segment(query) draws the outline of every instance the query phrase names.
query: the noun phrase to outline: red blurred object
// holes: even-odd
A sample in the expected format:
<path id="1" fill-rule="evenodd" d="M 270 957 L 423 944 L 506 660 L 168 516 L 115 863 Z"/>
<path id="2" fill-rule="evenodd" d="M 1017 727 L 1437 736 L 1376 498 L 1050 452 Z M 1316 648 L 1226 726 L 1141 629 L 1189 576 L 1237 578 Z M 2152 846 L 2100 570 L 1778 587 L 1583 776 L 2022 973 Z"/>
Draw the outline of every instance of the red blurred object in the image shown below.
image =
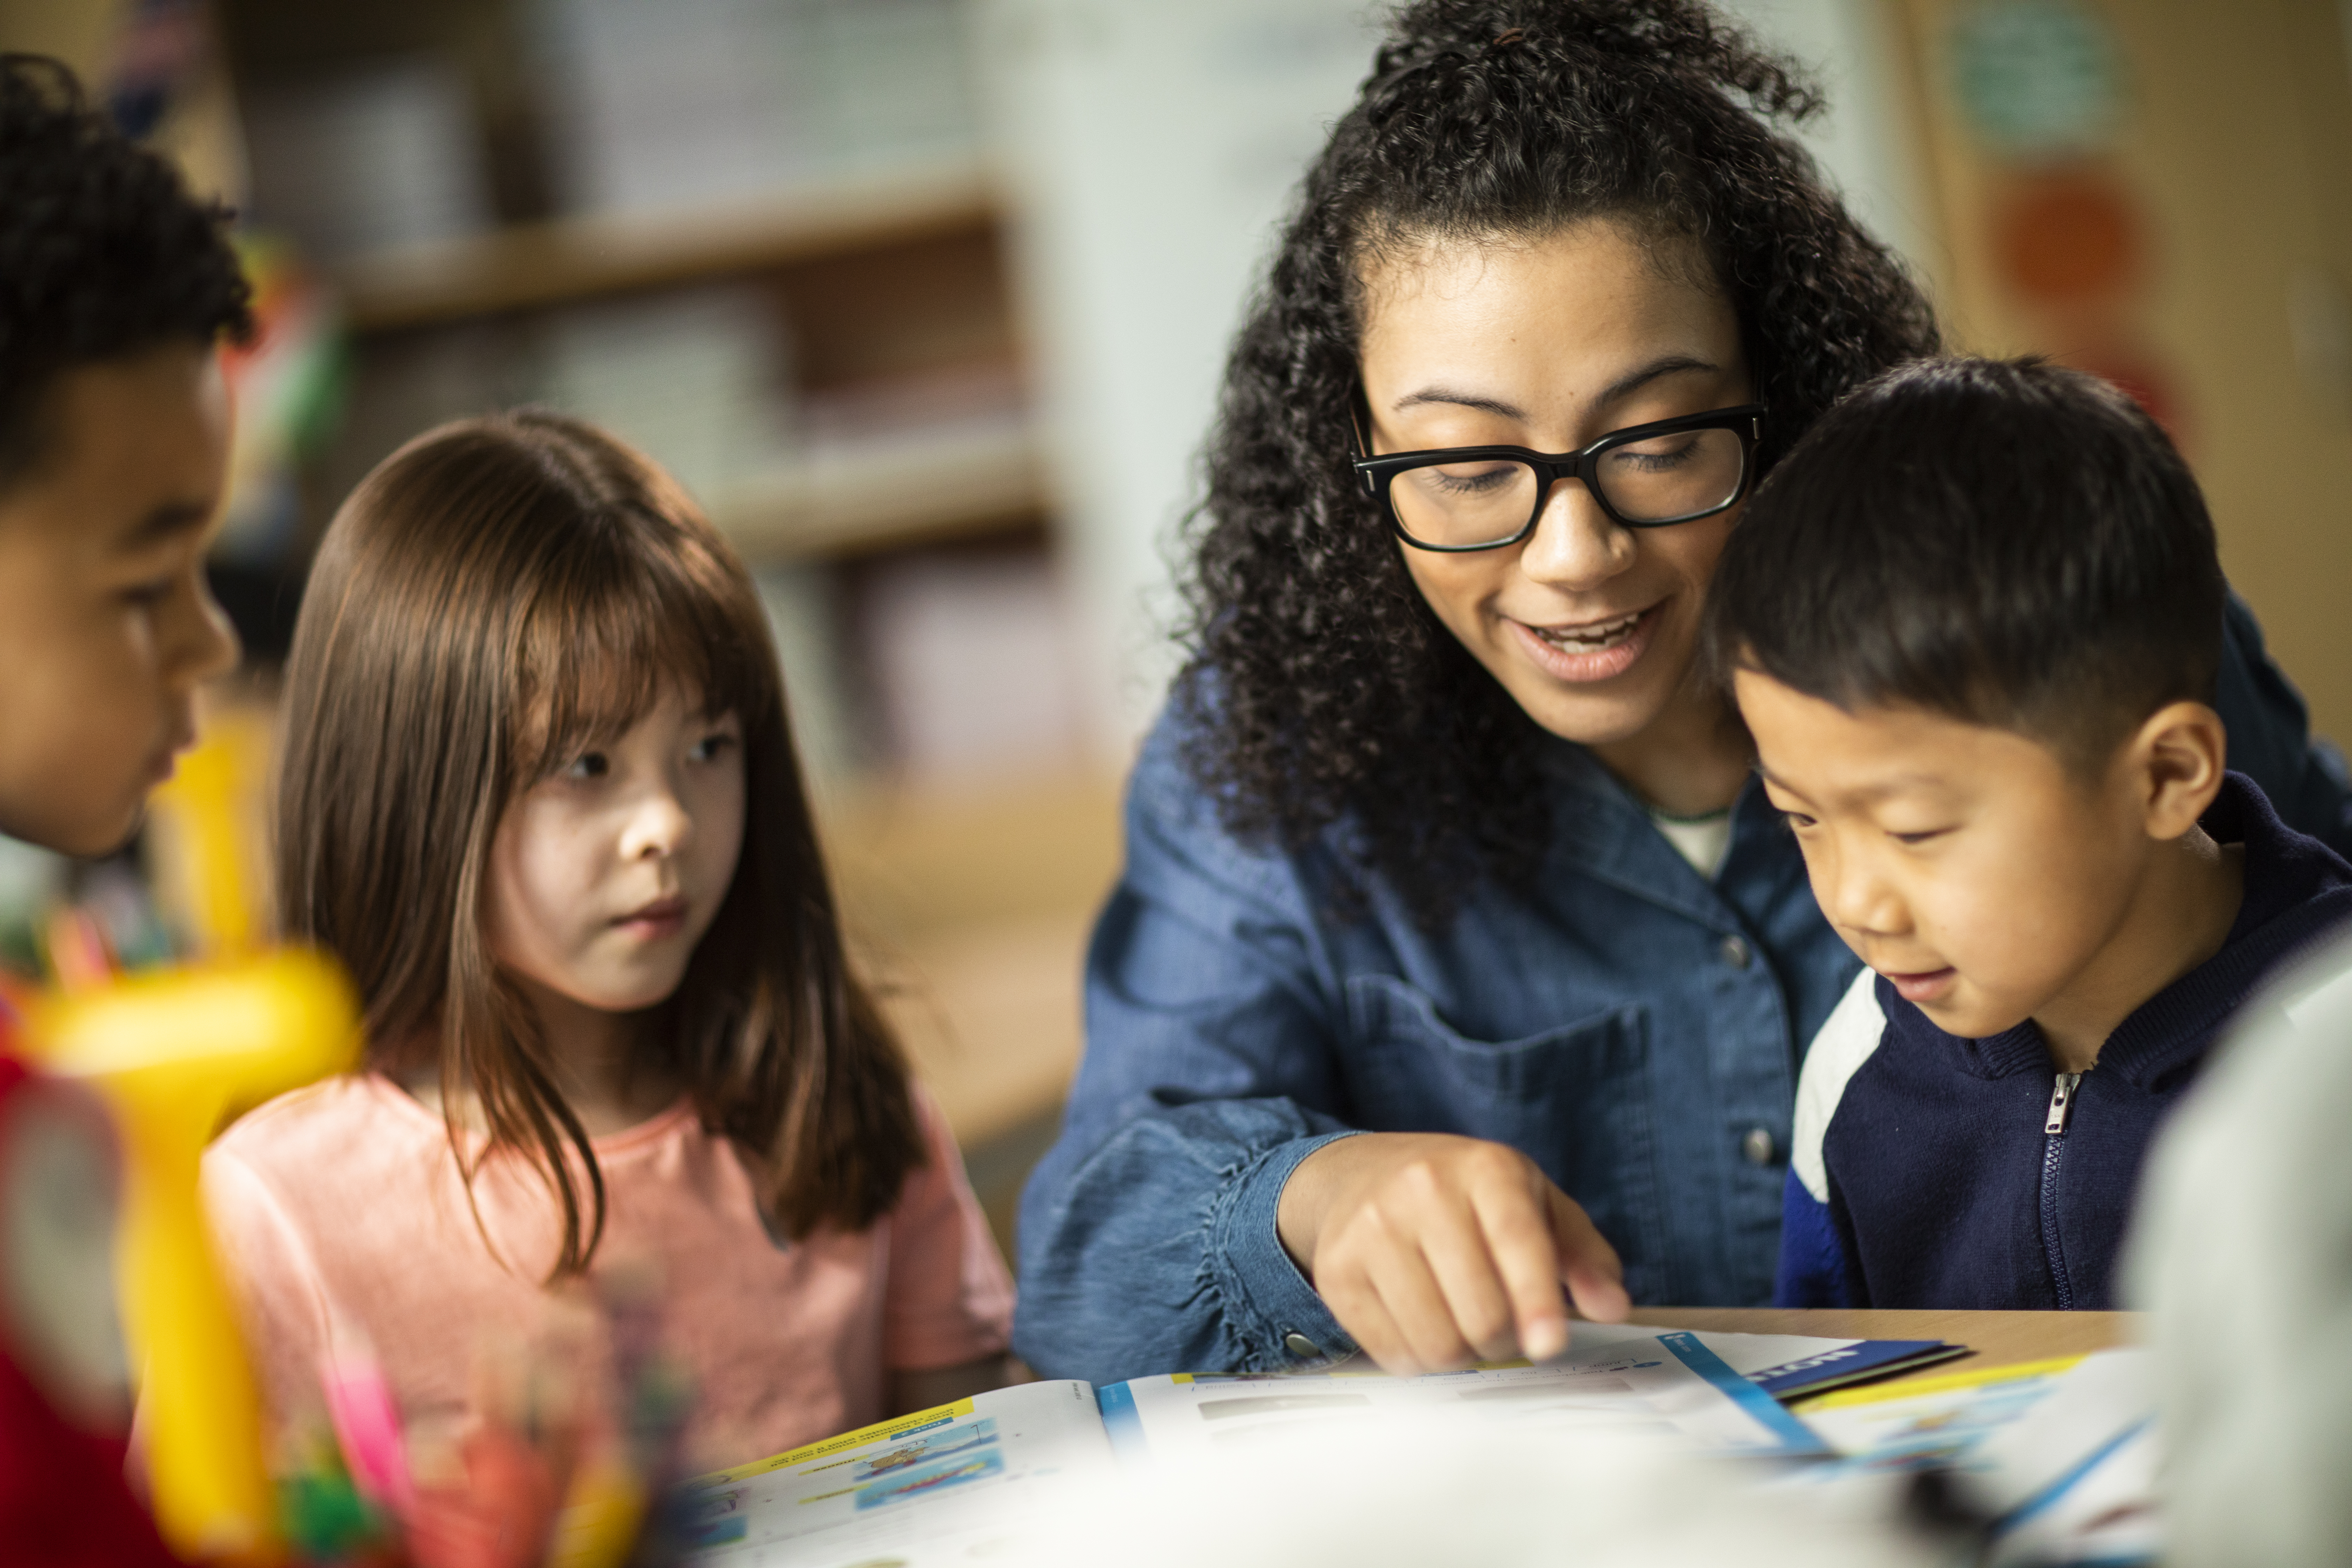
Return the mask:
<path id="1" fill-rule="evenodd" d="M 2095 169 L 2037 175 L 2022 181 L 2000 201 L 1995 215 L 1995 251 L 2006 282 L 2023 298 L 2047 304 L 2072 304 L 2122 294 L 2139 280 L 2145 262 L 2144 226 L 2134 201 L 2116 177 Z"/>
<path id="2" fill-rule="evenodd" d="M 126 1434 L 88 1430 L 63 1416 L 20 1362 L 4 1310 L 0 1310 L 0 1564 L 7 1568 L 178 1568 L 179 1561 L 163 1543 L 146 1510 L 125 1480 Z M 0 997 L 0 1136 L 5 1136 L 8 1109 L 21 1096 L 39 1093 L 42 1080 L 14 1055 L 14 1015 Z"/>
<path id="3" fill-rule="evenodd" d="M 460 1450 L 467 1482 L 463 1489 L 420 1487 L 405 1522 L 410 1552 L 419 1568 L 530 1568 L 544 1560 L 562 1493 L 556 1464 L 518 1432 L 491 1425 L 466 1438 Z"/>

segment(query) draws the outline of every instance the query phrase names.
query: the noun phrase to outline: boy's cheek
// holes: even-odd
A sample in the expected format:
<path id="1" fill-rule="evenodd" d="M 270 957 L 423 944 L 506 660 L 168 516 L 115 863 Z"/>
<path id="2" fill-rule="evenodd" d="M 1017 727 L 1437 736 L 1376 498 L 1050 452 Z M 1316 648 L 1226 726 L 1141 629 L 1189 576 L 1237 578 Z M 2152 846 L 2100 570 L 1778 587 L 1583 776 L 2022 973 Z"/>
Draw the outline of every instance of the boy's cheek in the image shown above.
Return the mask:
<path id="1" fill-rule="evenodd" d="M 2071 922 L 2060 917 L 2066 911 L 2043 909 L 2022 892 L 2015 898 L 1969 899 L 1965 908 L 1946 910 L 1939 932 L 1942 954 L 1958 973 L 1958 982 L 1942 1006 L 1923 1009 L 1946 1032 L 1976 1039 L 2004 1032 L 2028 1021 L 2063 988 L 2081 942 Z"/>
<path id="2" fill-rule="evenodd" d="M 0 667 L 18 672 L 0 702 L 0 831 L 84 858 L 109 853 L 128 837 L 168 755 L 172 730 L 153 686 L 136 660 L 104 638 L 50 636 L 36 649 L 13 631 L 0 633 Z"/>

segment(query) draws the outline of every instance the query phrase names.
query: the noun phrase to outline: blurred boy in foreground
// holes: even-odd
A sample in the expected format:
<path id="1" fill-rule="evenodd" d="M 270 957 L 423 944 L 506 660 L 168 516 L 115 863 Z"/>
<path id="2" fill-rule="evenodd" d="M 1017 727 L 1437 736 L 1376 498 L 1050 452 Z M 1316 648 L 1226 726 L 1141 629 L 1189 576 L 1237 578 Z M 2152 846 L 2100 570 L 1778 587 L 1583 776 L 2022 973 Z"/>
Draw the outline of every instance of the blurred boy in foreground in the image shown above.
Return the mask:
<path id="1" fill-rule="evenodd" d="M 235 665 L 237 644 L 205 584 L 204 561 L 226 469 L 229 417 L 215 345 L 250 330 L 246 283 L 223 233 L 226 213 L 192 199 L 165 162 L 133 146 L 88 107 L 69 73 L 53 61 L 0 55 L 0 833 L 80 857 L 113 850 L 135 829 L 148 792 L 170 774 L 174 754 L 193 742 L 194 689 Z M 0 1538 L 12 1563 L 139 1563 L 172 1561 L 122 1479 L 129 1404 L 112 1288 L 114 1157 L 105 1120 L 79 1093 L 30 1074 L 12 1054 L 13 1018 L 0 1001 Z"/>

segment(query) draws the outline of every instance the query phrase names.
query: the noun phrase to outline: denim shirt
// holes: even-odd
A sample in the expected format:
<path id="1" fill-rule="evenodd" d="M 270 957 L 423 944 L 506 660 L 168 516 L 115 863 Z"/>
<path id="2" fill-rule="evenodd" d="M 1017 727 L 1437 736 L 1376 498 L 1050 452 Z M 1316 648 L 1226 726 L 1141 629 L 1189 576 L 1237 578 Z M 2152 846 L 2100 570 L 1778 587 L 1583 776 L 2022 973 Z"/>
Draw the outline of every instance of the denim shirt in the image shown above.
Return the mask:
<path id="1" fill-rule="evenodd" d="M 1350 1131 L 1449 1131 L 1519 1148 L 1583 1206 L 1622 1258 L 1635 1302 L 1763 1306 L 1771 1300 L 1795 1084 L 1802 1051 L 1859 969 L 1818 910 L 1796 846 L 1752 779 L 1733 805 L 1729 848 L 1715 879 L 1704 879 L 1663 837 L 1638 801 L 1580 746 L 1549 742 L 1542 770 L 1553 795 L 1552 843 L 1539 873 L 1515 889 L 1486 880 L 1467 890 L 1443 930 L 1424 929 L 1388 887 L 1345 855 L 1340 828 L 1294 852 L 1243 845 L 1180 763 L 1181 726 L 1164 715 L 1138 760 L 1127 803 L 1127 866 L 1094 931 L 1085 975 L 1087 1047 L 1058 1142 L 1034 1173 L 1022 1204 L 1015 1351 L 1043 1375 L 1108 1382 L 1176 1370 L 1268 1370 L 1355 1348 L 1278 1240 L 1275 1218 L 1284 1182 L 1307 1153 Z M 2340 769 L 2306 745 L 2301 700 L 2265 659 L 2252 618 L 2233 604 L 2221 700 L 2233 755 L 2324 837 L 2344 836 Z"/>

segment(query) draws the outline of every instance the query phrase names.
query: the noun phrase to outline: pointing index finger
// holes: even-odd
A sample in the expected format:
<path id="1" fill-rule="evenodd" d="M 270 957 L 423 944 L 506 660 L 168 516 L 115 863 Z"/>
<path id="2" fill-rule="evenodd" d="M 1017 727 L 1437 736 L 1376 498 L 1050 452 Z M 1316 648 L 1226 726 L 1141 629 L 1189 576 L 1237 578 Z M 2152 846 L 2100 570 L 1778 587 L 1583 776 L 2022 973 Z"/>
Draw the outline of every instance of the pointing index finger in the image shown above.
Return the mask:
<path id="1" fill-rule="evenodd" d="M 1549 1189 L 1551 1228 L 1559 1248 L 1560 1277 L 1566 1280 L 1579 1311 L 1594 1321 L 1622 1321 L 1630 1310 L 1630 1299 L 1622 1285 L 1622 1265 L 1610 1243 L 1603 1237 L 1580 1205 L 1556 1188 Z"/>
<path id="2" fill-rule="evenodd" d="M 1547 1360 L 1566 1350 L 1569 1335 L 1567 1305 L 1561 1285 L 1561 1261 L 1540 1189 L 1526 1182 L 1488 1185 L 1474 1193 L 1473 1206 L 1512 1310 L 1521 1352 L 1533 1360 Z"/>

